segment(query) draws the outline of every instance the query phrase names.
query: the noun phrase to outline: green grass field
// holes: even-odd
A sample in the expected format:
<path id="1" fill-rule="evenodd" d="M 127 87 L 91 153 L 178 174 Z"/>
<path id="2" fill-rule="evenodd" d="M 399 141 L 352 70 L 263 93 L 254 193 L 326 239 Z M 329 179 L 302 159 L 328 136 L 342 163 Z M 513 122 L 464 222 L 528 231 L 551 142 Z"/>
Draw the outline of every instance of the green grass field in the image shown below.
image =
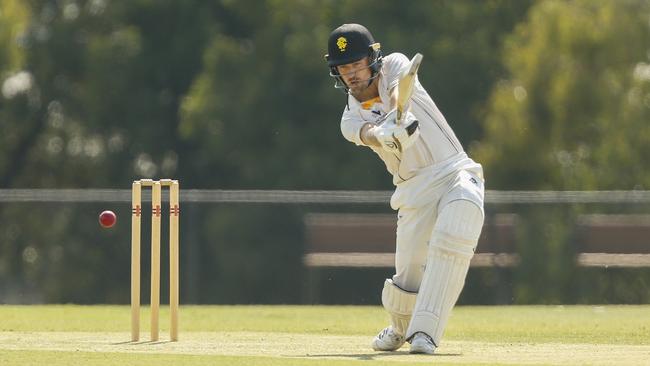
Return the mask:
<path id="1" fill-rule="evenodd" d="M 373 352 L 369 346 L 372 337 L 385 325 L 386 315 L 380 307 L 345 306 L 182 306 L 180 317 L 180 342 L 168 342 L 166 310 L 161 311 L 161 341 L 148 342 L 148 314 L 145 308 L 142 313 L 143 326 L 142 341 L 135 343 L 129 342 L 130 311 L 126 306 L 63 306 L 0 306 L 0 365 L 354 365 L 403 365 L 433 362 L 437 365 L 451 364 L 456 365 L 553 365 L 650 365 L 650 306 L 517 306 L 457 307 L 437 355 L 408 355 L 408 346 L 397 352 Z"/>

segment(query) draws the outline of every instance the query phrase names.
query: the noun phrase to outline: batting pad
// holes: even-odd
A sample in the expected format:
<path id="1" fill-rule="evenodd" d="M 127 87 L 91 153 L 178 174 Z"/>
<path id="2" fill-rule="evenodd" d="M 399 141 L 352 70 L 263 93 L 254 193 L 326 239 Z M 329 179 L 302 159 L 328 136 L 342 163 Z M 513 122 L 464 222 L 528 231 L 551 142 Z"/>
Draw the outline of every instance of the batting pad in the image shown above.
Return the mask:
<path id="1" fill-rule="evenodd" d="M 411 322 L 405 337 L 409 339 L 417 332 L 423 332 L 432 337 L 434 343 L 438 346 L 450 315 L 463 287 L 471 259 L 478 241 L 483 222 L 483 213 L 477 205 L 467 200 L 458 200 L 450 203 L 444 207 L 439 216 L 434 229 L 429 246 L 427 262 Z"/>
<path id="2" fill-rule="evenodd" d="M 384 307 L 390 315 L 391 325 L 395 331 L 401 335 L 404 335 L 408 326 L 416 299 L 417 293 L 406 291 L 395 285 L 391 279 L 386 279 L 382 293 L 382 302 Z"/>

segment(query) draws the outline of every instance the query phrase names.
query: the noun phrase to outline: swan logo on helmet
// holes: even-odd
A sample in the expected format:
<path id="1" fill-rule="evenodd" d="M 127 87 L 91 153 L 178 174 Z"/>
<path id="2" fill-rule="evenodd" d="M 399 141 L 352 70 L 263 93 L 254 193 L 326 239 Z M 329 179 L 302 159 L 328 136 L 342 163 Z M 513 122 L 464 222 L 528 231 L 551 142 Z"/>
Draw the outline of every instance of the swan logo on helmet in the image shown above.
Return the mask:
<path id="1" fill-rule="evenodd" d="M 338 47 L 341 52 L 345 52 L 347 45 L 347 39 L 344 37 L 340 37 L 337 39 L 337 43 L 336 43 Z"/>

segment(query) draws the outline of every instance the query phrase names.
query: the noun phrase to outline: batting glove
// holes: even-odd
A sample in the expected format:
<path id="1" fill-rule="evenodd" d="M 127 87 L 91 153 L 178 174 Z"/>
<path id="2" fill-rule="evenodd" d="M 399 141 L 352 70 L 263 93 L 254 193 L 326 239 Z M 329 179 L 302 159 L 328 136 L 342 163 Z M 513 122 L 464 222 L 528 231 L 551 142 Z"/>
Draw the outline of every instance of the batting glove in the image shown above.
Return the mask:
<path id="1" fill-rule="evenodd" d="M 397 125 L 396 116 L 396 109 L 392 109 L 382 120 L 380 120 L 376 126 L 372 127 L 371 131 L 376 138 L 380 143 L 383 149 L 392 153 L 401 153 L 407 150 L 418 138 L 420 133 L 419 122 L 411 112 L 406 112 L 401 123 Z"/>

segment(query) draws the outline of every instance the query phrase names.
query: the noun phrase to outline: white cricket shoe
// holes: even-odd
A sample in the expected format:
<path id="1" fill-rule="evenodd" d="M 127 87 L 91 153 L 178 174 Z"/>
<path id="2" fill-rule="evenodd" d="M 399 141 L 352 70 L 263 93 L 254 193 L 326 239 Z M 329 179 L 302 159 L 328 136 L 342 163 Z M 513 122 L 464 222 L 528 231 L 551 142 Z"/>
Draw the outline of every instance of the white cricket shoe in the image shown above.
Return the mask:
<path id="1" fill-rule="evenodd" d="M 376 351 L 394 351 L 400 348 L 405 342 L 404 336 L 398 333 L 390 326 L 383 329 L 374 339 L 372 343 L 372 348 Z"/>
<path id="2" fill-rule="evenodd" d="M 434 354 L 436 347 L 431 337 L 425 333 L 421 332 L 415 333 L 410 342 L 411 344 L 409 353 L 413 354 Z"/>

